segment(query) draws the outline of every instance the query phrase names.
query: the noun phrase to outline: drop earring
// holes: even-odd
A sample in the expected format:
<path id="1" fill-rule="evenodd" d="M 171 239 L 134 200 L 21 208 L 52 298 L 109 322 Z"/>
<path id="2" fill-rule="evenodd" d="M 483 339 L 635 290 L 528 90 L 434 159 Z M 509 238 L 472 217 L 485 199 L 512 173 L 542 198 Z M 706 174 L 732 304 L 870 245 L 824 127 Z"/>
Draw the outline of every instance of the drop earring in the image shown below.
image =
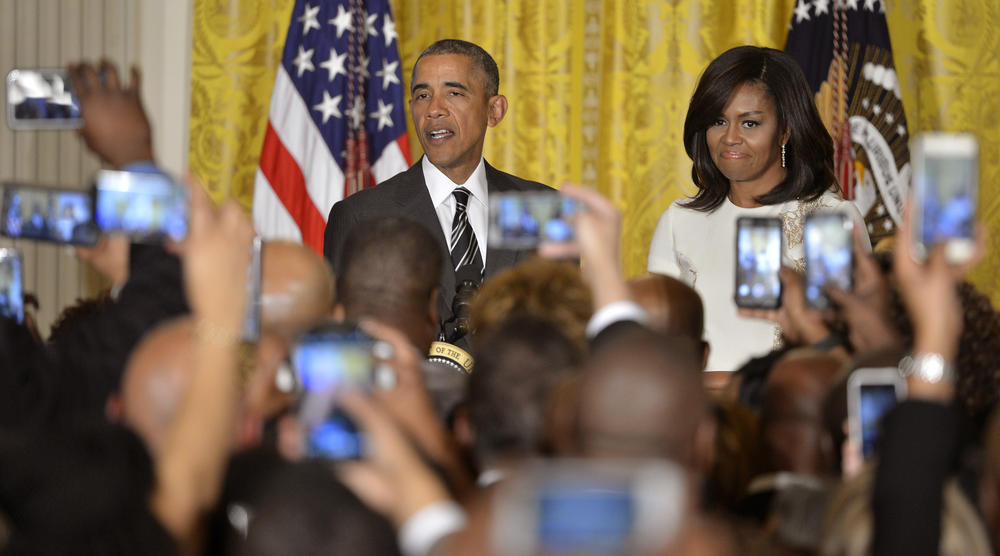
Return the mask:
<path id="1" fill-rule="evenodd" d="M 781 144 L 781 167 L 784 168 L 786 167 L 786 148 L 785 144 Z"/>

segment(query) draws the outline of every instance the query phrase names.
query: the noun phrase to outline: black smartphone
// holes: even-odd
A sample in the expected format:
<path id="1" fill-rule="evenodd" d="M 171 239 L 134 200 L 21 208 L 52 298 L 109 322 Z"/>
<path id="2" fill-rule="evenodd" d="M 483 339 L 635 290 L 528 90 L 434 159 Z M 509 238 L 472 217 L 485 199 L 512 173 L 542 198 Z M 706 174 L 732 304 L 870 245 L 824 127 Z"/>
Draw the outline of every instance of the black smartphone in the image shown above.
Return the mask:
<path id="1" fill-rule="evenodd" d="M 248 271 L 246 289 L 246 304 L 242 327 L 241 339 L 245 342 L 252 343 L 258 341 L 260 336 L 261 316 L 262 261 L 263 251 L 263 241 L 259 236 L 254 238 L 251 248 L 251 261 Z"/>
<path id="2" fill-rule="evenodd" d="M 24 316 L 22 262 L 20 253 L 16 249 L 0 248 L 0 315 L 14 319 L 18 322 L 23 322 Z"/>
<path id="3" fill-rule="evenodd" d="M 98 238 L 99 232 L 93 218 L 93 198 L 89 192 L 62 188 L 52 188 L 25 184 L 3 183 L 2 216 L 0 223 L 0 234 L 14 238 L 40 240 L 66 244 L 85 245 L 94 245 Z"/>
<path id="4" fill-rule="evenodd" d="M 76 129 L 82 126 L 79 103 L 74 93 L 66 69 L 22 69 L 12 69 L 7 75 L 7 123 L 12 130 L 45 130 Z"/>
<path id="5" fill-rule="evenodd" d="M 779 307 L 781 303 L 782 286 L 779 277 L 779 272 L 782 262 L 782 225 L 780 218 L 742 217 L 737 220 L 736 245 L 735 302 L 738 307 L 771 309 Z"/>
<path id="6" fill-rule="evenodd" d="M 488 237 L 490 246 L 505 249 L 528 249 L 536 247 L 543 242 L 572 242 L 575 236 L 571 218 L 581 208 L 577 202 L 561 195 L 557 192 L 510 192 L 491 195 L 490 204 L 490 225 Z"/>
<path id="7" fill-rule="evenodd" d="M 805 293 L 807 304 L 812 308 L 822 310 L 830 308 L 832 304 L 823 292 L 824 286 L 834 286 L 844 291 L 851 291 L 853 287 L 853 269 L 854 261 L 853 238 L 853 221 L 843 213 L 835 212 L 826 212 L 810 214 L 806 219 L 804 233 L 805 271 Z"/>
<path id="8" fill-rule="evenodd" d="M 167 238 L 179 241 L 187 235 L 188 215 L 188 191 L 163 173 L 143 172 L 109 171 L 98 171 L 95 181 L 95 220 L 99 229 L 105 232 L 126 234 L 135 242 L 157 242 Z"/>
<path id="9" fill-rule="evenodd" d="M 292 364 L 303 393 L 298 414 L 305 433 L 305 441 L 308 456 L 329 459 L 359 459 L 366 455 L 365 439 L 348 416 L 338 410 L 335 400 L 337 395 L 346 389 L 367 392 L 374 387 L 375 366 L 373 352 L 376 340 L 352 324 L 326 323 L 304 334 L 291 351 Z"/>

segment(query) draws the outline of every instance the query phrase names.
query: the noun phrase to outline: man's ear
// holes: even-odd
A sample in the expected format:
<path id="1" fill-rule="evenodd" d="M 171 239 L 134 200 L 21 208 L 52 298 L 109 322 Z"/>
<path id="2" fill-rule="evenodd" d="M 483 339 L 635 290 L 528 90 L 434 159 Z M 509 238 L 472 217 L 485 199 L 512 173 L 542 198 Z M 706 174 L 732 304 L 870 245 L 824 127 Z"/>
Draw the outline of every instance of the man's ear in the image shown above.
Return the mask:
<path id="1" fill-rule="evenodd" d="M 487 122 L 489 127 L 493 127 L 500 123 L 504 117 L 508 109 L 508 102 L 505 96 L 499 94 L 490 98 L 488 102 L 488 118 Z"/>
<path id="2" fill-rule="evenodd" d="M 439 321 L 439 309 L 438 304 L 440 293 L 440 286 L 433 288 L 428 299 L 428 315 L 431 323 L 432 322 L 436 328 Z"/>

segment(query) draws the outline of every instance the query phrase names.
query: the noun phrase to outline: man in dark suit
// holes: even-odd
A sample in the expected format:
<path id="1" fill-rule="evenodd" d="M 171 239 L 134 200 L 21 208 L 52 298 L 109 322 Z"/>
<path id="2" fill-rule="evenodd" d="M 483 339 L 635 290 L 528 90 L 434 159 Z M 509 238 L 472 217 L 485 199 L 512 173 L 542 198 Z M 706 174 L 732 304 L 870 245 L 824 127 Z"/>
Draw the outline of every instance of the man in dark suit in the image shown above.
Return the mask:
<path id="1" fill-rule="evenodd" d="M 440 282 L 439 308 L 441 323 L 453 318 L 452 304 L 456 288 L 456 268 L 472 265 L 486 278 L 526 257 L 525 251 L 501 250 L 487 247 L 489 204 L 491 196 L 503 192 L 552 190 L 546 186 L 498 171 L 484 161 L 482 154 L 486 130 L 499 124 L 507 110 L 507 99 L 499 93 L 499 74 L 495 61 L 479 46 L 460 40 L 442 40 L 431 45 L 419 57 L 413 71 L 410 103 L 414 126 L 425 155 L 409 169 L 370 189 L 362 190 L 332 206 L 325 231 L 324 254 L 339 276 L 343 244 L 352 227 L 372 218 L 389 215 L 402 216 L 424 224 L 434 237 L 445 255 Z"/>

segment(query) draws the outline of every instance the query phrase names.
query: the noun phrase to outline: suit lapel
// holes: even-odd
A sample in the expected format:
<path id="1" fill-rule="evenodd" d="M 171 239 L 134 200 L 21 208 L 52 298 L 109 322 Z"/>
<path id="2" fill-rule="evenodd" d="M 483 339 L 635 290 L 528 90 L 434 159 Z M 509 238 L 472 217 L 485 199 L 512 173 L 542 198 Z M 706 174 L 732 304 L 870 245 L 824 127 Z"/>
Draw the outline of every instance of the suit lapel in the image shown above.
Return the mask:
<path id="1" fill-rule="evenodd" d="M 452 317 L 452 302 L 455 292 L 456 281 L 455 272 L 450 259 L 447 241 L 445 237 L 435 208 L 429 194 L 423 174 L 421 158 L 406 171 L 408 184 L 397 191 L 396 200 L 400 213 L 424 225 L 434 236 L 441 248 L 445 259 L 442 270 L 440 284 L 439 304 L 440 320 L 444 321 Z"/>

